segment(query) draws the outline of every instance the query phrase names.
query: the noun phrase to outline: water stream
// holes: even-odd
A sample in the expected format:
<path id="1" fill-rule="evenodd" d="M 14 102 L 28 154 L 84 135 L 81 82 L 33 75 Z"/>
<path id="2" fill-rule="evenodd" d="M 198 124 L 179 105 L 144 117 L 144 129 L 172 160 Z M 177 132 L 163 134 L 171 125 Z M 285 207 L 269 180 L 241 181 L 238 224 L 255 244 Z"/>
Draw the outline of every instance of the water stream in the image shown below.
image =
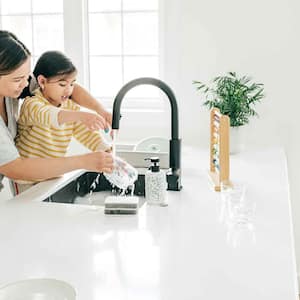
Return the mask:
<path id="1" fill-rule="evenodd" d="M 111 184 L 112 188 L 111 194 L 113 195 L 126 196 L 126 191 L 130 188 L 131 192 L 130 195 L 133 196 L 134 194 L 135 185 L 134 183 L 138 177 L 138 173 L 136 169 L 120 158 L 116 156 L 116 143 L 117 135 L 118 131 L 116 129 L 112 129 L 111 135 L 112 139 L 111 144 L 112 142 L 112 153 L 114 160 L 114 164 L 115 166 L 113 172 L 109 174 L 104 173 L 104 175 Z M 96 188 L 99 183 L 100 177 L 100 172 L 90 186 L 89 191 L 87 197 L 87 201 L 89 205 L 93 204 L 92 196 Z"/>
<path id="2" fill-rule="evenodd" d="M 116 129 L 112 129 L 112 153 L 114 159 L 116 155 L 116 142 L 118 130 Z"/>

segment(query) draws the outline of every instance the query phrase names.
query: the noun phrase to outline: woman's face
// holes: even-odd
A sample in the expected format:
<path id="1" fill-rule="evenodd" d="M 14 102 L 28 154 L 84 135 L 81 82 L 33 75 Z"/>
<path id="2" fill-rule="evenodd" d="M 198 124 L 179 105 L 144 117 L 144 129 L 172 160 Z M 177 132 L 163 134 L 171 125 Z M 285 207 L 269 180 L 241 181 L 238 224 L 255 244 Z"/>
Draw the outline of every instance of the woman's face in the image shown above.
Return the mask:
<path id="1" fill-rule="evenodd" d="M 31 73 L 31 60 L 29 57 L 22 65 L 8 75 L 4 75 L 0 76 L 0 97 L 10 97 L 15 98 L 19 97 L 25 87 L 28 86 L 28 80 Z"/>
<path id="2" fill-rule="evenodd" d="M 55 106 L 59 106 L 71 96 L 73 92 L 74 85 L 76 81 L 76 77 L 77 73 L 75 71 L 74 73 L 67 75 L 58 76 L 48 79 L 44 77 L 41 74 L 38 78 L 39 84 L 41 88 L 42 93 L 47 100 L 53 105 Z"/>

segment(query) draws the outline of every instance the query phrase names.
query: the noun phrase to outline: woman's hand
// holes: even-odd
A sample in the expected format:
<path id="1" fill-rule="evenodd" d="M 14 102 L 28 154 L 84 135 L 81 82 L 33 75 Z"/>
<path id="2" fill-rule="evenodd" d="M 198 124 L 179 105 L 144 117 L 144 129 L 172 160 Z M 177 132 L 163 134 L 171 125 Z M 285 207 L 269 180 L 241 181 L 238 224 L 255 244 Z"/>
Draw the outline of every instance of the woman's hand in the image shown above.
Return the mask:
<path id="1" fill-rule="evenodd" d="M 92 171 L 99 172 L 111 173 L 113 169 L 114 165 L 113 164 L 113 157 L 111 153 L 109 153 L 101 151 L 97 152 L 90 153 L 83 155 L 82 168 Z"/>

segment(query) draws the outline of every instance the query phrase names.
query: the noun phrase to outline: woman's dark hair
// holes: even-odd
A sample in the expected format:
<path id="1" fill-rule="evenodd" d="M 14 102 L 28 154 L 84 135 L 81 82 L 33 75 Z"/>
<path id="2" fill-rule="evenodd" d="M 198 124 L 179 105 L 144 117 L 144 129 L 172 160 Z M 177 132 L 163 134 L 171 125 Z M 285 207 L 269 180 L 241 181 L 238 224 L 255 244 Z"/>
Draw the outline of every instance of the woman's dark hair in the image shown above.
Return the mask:
<path id="1" fill-rule="evenodd" d="M 68 75 L 73 73 L 77 71 L 75 66 L 74 65 L 71 60 L 62 53 L 58 51 L 47 51 L 41 55 L 36 64 L 33 73 L 36 79 L 39 75 L 43 75 L 44 77 L 49 78 L 61 75 Z"/>
<path id="2" fill-rule="evenodd" d="M 0 76 L 9 74 L 15 70 L 22 65 L 31 54 L 27 48 L 14 34 L 8 31 L 0 30 Z"/>

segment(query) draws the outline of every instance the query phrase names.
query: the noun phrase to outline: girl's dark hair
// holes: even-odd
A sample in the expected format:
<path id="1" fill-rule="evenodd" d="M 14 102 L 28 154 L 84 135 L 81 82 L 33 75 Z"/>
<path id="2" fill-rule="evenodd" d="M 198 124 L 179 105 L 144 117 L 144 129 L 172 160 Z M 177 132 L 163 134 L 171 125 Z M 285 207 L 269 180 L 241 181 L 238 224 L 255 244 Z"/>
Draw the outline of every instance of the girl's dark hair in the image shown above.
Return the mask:
<path id="1" fill-rule="evenodd" d="M 33 73 L 36 79 L 39 75 L 42 75 L 47 78 L 49 78 L 61 75 L 68 75 L 73 73 L 77 71 L 75 66 L 74 65 L 71 60 L 62 53 L 58 51 L 47 51 L 41 55 L 36 64 Z"/>
<path id="2" fill-rule="evenodd" d="M 0 76 L 9 74 L 15 70 L 22 65 L 31 54 L 27 48 L 13 33 L 4 30 L 0 30 Z"/>

